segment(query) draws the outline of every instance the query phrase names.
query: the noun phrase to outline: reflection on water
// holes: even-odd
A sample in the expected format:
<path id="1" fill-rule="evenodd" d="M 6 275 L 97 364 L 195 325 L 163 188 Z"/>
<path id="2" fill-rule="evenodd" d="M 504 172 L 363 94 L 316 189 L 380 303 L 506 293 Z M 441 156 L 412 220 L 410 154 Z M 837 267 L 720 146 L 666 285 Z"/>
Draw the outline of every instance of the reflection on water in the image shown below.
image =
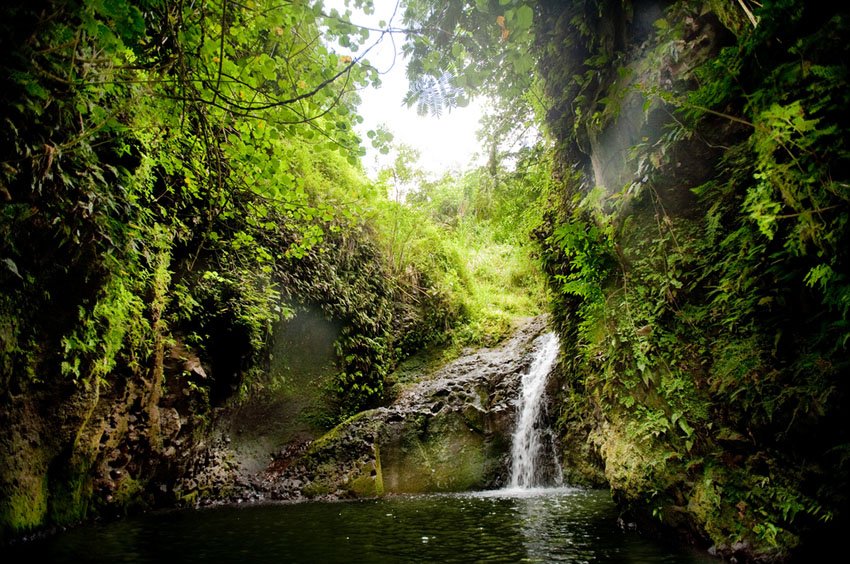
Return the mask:
<path id="1" fill-rule="evenodd" d="M 6 549 L 12 558 L 4 562 L 43 560 L 49 562 L 181 563 L 202 562 L 541 562 L 603 562 L 648 563 L 711 562 L 705 557 L 659 544 L 616 527 L 616 512 L 607 491 L 561 488 L 557 490 L 518 490 L 449 495 L 405 496 L 375 500 L 335 503 L 269 504 L 151 514 L 111 524 L 76 529 L 51 538 Z"/>

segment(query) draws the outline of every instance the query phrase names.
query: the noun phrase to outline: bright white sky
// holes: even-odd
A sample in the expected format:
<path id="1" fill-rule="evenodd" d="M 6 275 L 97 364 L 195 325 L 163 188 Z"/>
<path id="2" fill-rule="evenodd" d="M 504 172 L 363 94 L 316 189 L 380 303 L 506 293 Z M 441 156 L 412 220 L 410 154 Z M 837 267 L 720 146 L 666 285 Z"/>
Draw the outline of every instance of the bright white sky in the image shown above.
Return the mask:
<path id="1" fill-rule="evenodd" d="M 362 100 L 359 110 L 365 121 L 356 128 L 363 139 L 368 152 L 363 162 L 370 176 L 391 161 L 393 155 L 381 155 L 371 148 L 366 132 L 383 124 L 394 136 L 394 143 L 403 143 L 417 149 L 421 155 L 419 166 L 435 177 L 451 169 L 464 169 L 472 162 L 478 152 L 479 144 L 475 136 L 483 111 L 479 101 L 474 101 L 467 107 L 454 109 L 439 118 L 430 115 L 418 116 L 415 108 L 408 108 L 402 103 L 408 87 L 405 73 L 406 63 L 400 52 L 404 37 L 397 34 L 394 45 L 388 36 L 368 54 L 367 60 L 381 72 L 382 85 L 379 89 L 369 88 L 360 92 Z M 377 28 L 380 21 L 389 21 L 396 6 L 396 0 L 374 0 L 375 12 L 369 16 L 356 12 L 352 18 L 352 23 Z M 335 8 L 344 14 L 346 8 L 343 0 L 324 0 L 326 13 Z M 401 8 L 392 23 L 397 27 L 401 26 Z M 394 48 L 397 52 L 393 66 Z M 373 32 L 373 40 L 378 36 Z"/>

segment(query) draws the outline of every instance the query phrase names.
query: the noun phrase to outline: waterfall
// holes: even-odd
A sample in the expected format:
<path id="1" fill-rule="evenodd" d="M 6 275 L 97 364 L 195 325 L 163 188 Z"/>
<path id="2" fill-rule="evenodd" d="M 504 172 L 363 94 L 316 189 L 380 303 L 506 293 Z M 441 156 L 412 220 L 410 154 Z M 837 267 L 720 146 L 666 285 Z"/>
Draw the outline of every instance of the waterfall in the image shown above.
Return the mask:
<path id="1" fill-rule="evenodd" d="M 555 333 L 547 333 L 536 339 L 534 360 L 528 371 L 522 376 L 521 391 L 517 408 L 516 427 L 513 436 L 510 488 L 527 488 L 543 485 L 540 474 L 539 464 L 543 455 L 547 452 L 552 456 L 554 468 L 559 472 L 560 468 L 552 445 L 551 438 L 542 427 L 540 420 L 544 405 L 546 381 L 557 358 L 559 350 L 559 342 Z M 560 476 L 554 476 L 559 482 Z"/>

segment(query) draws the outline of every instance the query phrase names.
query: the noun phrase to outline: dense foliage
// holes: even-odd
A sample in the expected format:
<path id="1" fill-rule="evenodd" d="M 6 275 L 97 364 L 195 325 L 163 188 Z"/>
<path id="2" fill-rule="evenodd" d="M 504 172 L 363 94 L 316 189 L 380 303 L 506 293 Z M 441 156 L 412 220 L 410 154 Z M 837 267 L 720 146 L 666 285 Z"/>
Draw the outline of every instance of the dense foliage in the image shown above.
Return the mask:
<path id="1" fill-rule="evenodd" d="M 144 315 L 146 298 L 168 286 L 169 322 L 175 329 L 206 313 L 196 311 L 202 305 L 235 333 L 230 352 L 238 359 L 257 351 L 270 323 L 282 313 L 274 272 L 313 249 L 325 234 L 352 219 L 332 212 L 334 182 L 352 182 L 343 157 L 359 151 L 350 127 L 353 86 L 366 80 L 368 67 L 351 65 L 316 41 L 320 12 L 301 4 L 274 11 L 259 5 L 244 6 L 225 2 L 192 6 L 174 3 L 67 3 L 11 7 L 4 21 L 5 62 L 3 159 L 4 163 L 3 252 L 7 319 L 15 319 L 4 351 L 15 367 L 5 374 L 52 373 L 51 358 L 34 358 L 33 345 L 60 357 L 63 375 L 84 381 L 108 374 L 130 325 L 163 322 L 164 301 Z M 327 154 L 320 167 L 305 147 Z M 140 333 L 166 329 L 137 327 Z M 205 335 L 195 334 L 190 338 L 200 344 Z"/>
<path id="2" fill-rule="evenodd" d="M 506 336 L 513 327 L 515 317 L 534 315 L 540 311 L 545 297 L 538 267 L 532 259 L 531 232 L 539 223 L 539 213 L 548 185 L 548 163 L 540 148 L 525 150 L 520 156 L 517 166 L 511 169 L 500 166 L 494 171 L 488 166 L 472 168 L 462 173 L 450 173 L 434 180 L 417 168 L 415 151 L 403 146 L 397 149 L 394 165 L 380 172 L 379 180 L 398 201 L 389 202 L 384 223 L 393 225 L 387 243 L 390 254 L 398 260 L 405 258 L 429 271 L 447 273 L 436 284 L 455 295 L 464 323 L 444 335 L 449 354 L 458 347 L 482 343 L 493 343 Z"/>
<path id="3" fill-rule="evenodd" d="M 518 83 L 502 51 L 535 60 L 546 93 L 546 121 L 556 150 L 550 206 L 537 233 L 552 292 L 554 317 L 562 337 L 567 390 L 561 419 L 566 444 L 588 444 L 571 462 L 579 470 L 595 459 L 623 505 L 714 544 L 719 552 L 740 557 L 783 557 L 800 547 L 811 550 L 846 522 L 848 429 L 846 398 L 848 316 L 847 255 L 848 179 L 846 9 L 824 9 L 799 1 L 754 2 L 589 0 L 577 2 L 447 2 L 418 12 L 420 21 L 439 30 L 414 53 L 413 75 L 437 78 L 453 69 L 491 70 L 486 78 L 456 85 L 494 95 L 510 95 Z M 522 41 L 512 46 L 507 14 L 515 21 L 520 7 L 533 24 Z"/>
<path id="4" fill-rule="evenodd" d="M 675 3 L 655 26 L 657 50 L 646 53 L 628 37 L 605 36 L 606 22 L 594 8 L 560 19 L 549 30 L 553 37 L 573 36 L 582 62 L 567 71 L 560 56 L 543 61 L 556 102 L 551 116 L 563 148 L 564 199 L 556 208 L 545 240 L 547 269 L 558 292 L 556 313 L 573 354 L 569 363 L 573 394 L 564 418 L 569 426 L 588 419 L 601 408 L 616 438 L 592 438 L 606 459 L 608 480 L 631 505 L 645 507 L 667 524 L 680 524 L 684 508 L 703 535 L 728 553 L 785 555 L 801 542 L 811 550 L 825 524 L 846 522 L 847 463 L 846 356 L 848 319 L 847 226 L 847 72 L 841 37 L 847 35 L 847 14 L 818 11 L 800 2 L 770 2 L 755 10 L 758 26 L 752 26 L 744 11 L 701 15 L 699 3 Z M 663 132 L 647 133 L 626 160 L 634 175 L 608 193 L 588 190 L 581 171 L 606 128 L 616 128 L 631 91 L 642 94 L 648 124 L 662 112 L 675 116 Z M 718 46 L 701 58 L 679 50 L 682 39 Z M 665 78 L 664 68 L 692 68 Z M 709 18 L 721 17 L 727 31 Z"/>
<path id="5" fill-rule="evenodd" d="M 464 219 L 465 202 L 452 214 L 428 208 L 436 201 L 427 190 L 448 190 L 443 203 L 475 193 L 478 179 L 367 181 L 358 161 L 365 152 L 356 133 L 358 89 L 378 82 L 378 74 L 364 57 L 389 31 L 374 35 L 319 3 L 215 0 L 199 2 L 97 0 L 15 3 L 4 7 L 0 27 L 3 131 L 0 135 L 0 399 L 0 454 L 0 525 L 5 536 L 51 522 L 61 524 L 165 497 L 150 479 L 169 481 L 187 469 L 176 467 L 175 452 L 199 444 L 219 409 L 266 389 L 274 330 L 308 306 L 336 325 L 336 371 L 317 421 L 326 425 L 383 401 L 388 373 L 406 356 L 434 344 L 469 345 L 502 337 L 514 316 L 539 308 L 539 282 L 506 225 L 498 243 L 488 239 L 482 201 L 476 214 Z M 406 182 L 422 197 L 420 206 L 387 199 L 387 192 Z M 482 288 L 471 277 L 499 269 L 498 277 Z M 374 143 L 386 144 L 390 136 L 383 131 L 369 133 Z M 458 232 L 476 231 L 474 247 Z M 351 4 L 369 12 L 372 3 L 357 0 Z M 536 285 L 538 297 L 529 299 L 527 287 Z M 458 230 L 448 234 L 442 229 L 454 221 Z"/>
<path id="6" fill-rule="evenodd" d="M 340 390 L 352 394 L 350 410 L 380 396 L 381 373 L 389 368 L 393 337 L 403 341 L 406 331 L 430 331 L 414 321 L 404 329 L 391 323 L 393 303 L 410 304 L 402 296 L 404 281 L 384 276 L 368 219 L 380 195 L 364 180 L 356 165 L 363 150 L 351 127 L 358 121 L 354 89 L 378 78 L 367 62 L 331 51 L 329 41 L 355 50 L 367 37 L 366 32 L 303 2 L 281 7 L 225 2 L 213 3 L 52 3 L 10 7 L 4 22 L 4 41 L 10 56 L 5 62 L 3 163 L 3 220 L 4 342 L 4 389 L 51 378 L 56 370 L 80 383 L 107 376 L 120 353 L 139 355 L 133 361 L 142 371 L 160 338 L 172 334 L 207 354 L 214 369 L 214 400 L 226 397 L 240 386 L 247 368 L 257 365 L 273 322 L 288 315 L 291 301 L 327 301 L 326 314 L 345 321 L 347 337 L 340 342 L 342 365 Z M 429 293 L 427 282 L 413 291 Z M 442 300 L 437 289 L 428 299 Z"/>

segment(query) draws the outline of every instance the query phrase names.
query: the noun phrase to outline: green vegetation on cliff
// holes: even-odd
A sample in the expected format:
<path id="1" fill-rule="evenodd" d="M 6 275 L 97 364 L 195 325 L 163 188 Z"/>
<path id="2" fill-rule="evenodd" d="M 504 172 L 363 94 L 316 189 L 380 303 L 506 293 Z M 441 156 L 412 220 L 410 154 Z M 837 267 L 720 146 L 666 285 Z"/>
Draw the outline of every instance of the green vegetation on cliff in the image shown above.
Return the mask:
<path id="1" fill-rule="evenodd" d="M 549 90 L 555 99 L 552 116 L 561 125 L 555 132 L 563 144 L 564 196 L 555 209 L 546 238 L 545 264 L 557 291 L 556 310 L 568 350 L 571 398 L 564 416 L 569 425 L 592 419 L 590 439 L 604 458 L 606 475 L 618 497 L 672 525 L 689 527 L 715 544 L 721 552 L 785 556 L 803 541 L 811 550 L 825 525 L 846 522 L 848 424 L 846 405 L 847 334 L 850 292 L 846 281 L 848 236 L 847 68 L 841 40 L 850 24 L 847 14 L 822 12 L 798 2 L 767 3 L 755 12 L 759 25 L 751 25 L 744 11 L 712 11 L 712 3 L 673 3 L 656 22 L 649 46 L 614 35 L 604 42 L 607 22 L 592 10 L 554 21 L 549 32 L 555 37 L 573 36 L 585 59 L 568 70 L 561 58 L 543 57 L 541 68 L 550 73 Z M 618 184 L 587 191 L 585 174 L 593 170 L 598 185 L 609 178 L 592 159 L 613 154 L 606 131 L 622 132 L 632 91 L 642 98 L 644 112 Z M 581 39 L 580 23 L 597 32 Z M 591 69 L 596 85 L 581 82 Z M 556 97 L 569 90 L 578 91 L 572 98 Z"/>
<path id="2" fill-rule="evenodd" d="M 0 331 L 0 526 L 5 536 L 52 523 L 64 525 L 94 514 L 116 514 L 135 504 L 172 503 L 183 494 L 169 490 L 175 476 L 192 475 L 192 455 L 219 408 L 267 387 L 273 329 L 307 305 L 339 325 L 336 371 L 321 418 L 327 424 L 382 401 L 386 376 L 400 359 L 431 344 L 471 344 L 504 335 L 507 318 L 540 306 L 540 279 L 508 242 L 491 240 L 482 222 L 466 221 L 450 236 L 437 213 L 387 200 L 388 183 L 368 181 L 358 160 L 365 152 L 353 128 L 359 123 L 357 90 L 379 80 L 366 59 L 339 53 L 368 51 L 369 32 L 311 2 L 56 1 L 41 0 L 4 6 L 0 29 L 3 127 L 0 136 Z M 498 261 L 482 270 L 500 276 L 479 287 L 475 262 L 491 261 L 499 253 Z M 491 305 L 502 295 L 526 302 Z M 479 182 L 466 179 L 466 196 Z M 528 287 L 537 287 L 537 298 L 527 298 Z"/>
<path id="3" fill-rule="evenodd" d="M 554 150 L 553 180 L 545 224 L 537 233 L 552 292 L 552 309 L 564 346 L 563 432 L 585 460 L 596 459 L 615 495 L 638 519 L 669 525 L 729 556 L 781 559 L 811 549 L 845 525 L 848 481 L 847 356 L 850 295 L 848 284 L 848 130 L 847 11 L 793 0 L 762 2 L 595 0 L 535 3 L 509 1 L 409 3 L 408 18 L 440 31 L 415 41 L 411 98 L 439 107 L 423 86 L 465 72 L 450 84 L 459 89 L 528 101 L 542 80 L 545 102 L 524 104 L 527 110 L 543 107 Z M 460 96 L 446 87 L 445 106 Z M 535 63 L 539 78 L 523 71 Z"/>

